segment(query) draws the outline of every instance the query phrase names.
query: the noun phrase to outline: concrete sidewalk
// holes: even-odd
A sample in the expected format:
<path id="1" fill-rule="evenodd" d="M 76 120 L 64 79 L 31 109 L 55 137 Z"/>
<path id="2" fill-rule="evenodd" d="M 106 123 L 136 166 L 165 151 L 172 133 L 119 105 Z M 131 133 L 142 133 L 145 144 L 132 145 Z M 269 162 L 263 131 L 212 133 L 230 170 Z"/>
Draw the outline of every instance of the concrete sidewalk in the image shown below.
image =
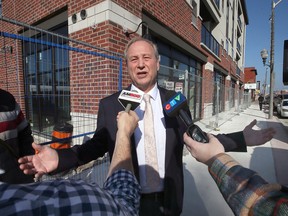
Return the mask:
<path id="1" fill-rule="evenodd" d="M 205 131 L 213 134 L 224 133 L 229 133 L 243 130 L 249 123 L 256 119 L 257 123 L 254 129 L 261 129 L 269 127 L 273 127 L 276 129 L 277 133 L 273 139 L 265 144 L 257 147 L 248 147 L 248 152 L 244 153 L 228 153 L 244 166 L 257 171 L 267 182 L 278 182 L 282 184 L 288 185 L 288 137 L 287 128 L 275 117 L 268 119 L 268 110 L 264 110 L 260 111 L 258 103 L 256 102 L 242 112 L 228 113 L 232 117 L 227 120 L 218 124 L 217 130 L 213 130 L 206 121 L 202 121 L 195 123 Z M 210 176 L 205 165 L 199 163 L 187 153 L 189 152 L 184 150 L 184 156 L 183 160 L 184 164 L 184 183 L 185 187 L 183 212 L 182 215 L 185 216 L 195 215 L 200 216 L 213 216 L 226 215 L 224 216 L 234 215 L 220 193 L 215 183 Z"/>

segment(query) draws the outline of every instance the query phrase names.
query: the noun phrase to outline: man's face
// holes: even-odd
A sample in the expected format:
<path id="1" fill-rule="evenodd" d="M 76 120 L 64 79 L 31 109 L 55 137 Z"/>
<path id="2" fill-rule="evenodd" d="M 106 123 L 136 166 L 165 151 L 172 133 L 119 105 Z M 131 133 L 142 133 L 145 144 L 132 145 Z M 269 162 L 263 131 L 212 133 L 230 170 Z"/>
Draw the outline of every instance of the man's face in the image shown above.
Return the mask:
<path id="1" fill-rule="evenodd" d="M 130 46 L 127 52 L 127 62 L 128 72 L 133 84 L 138 88 L 144 92 L 147 92 L 153 88 L 156 82 L 157 71 L 159 70 L 159 60 L 156 59 L 155 53 L 153 47 L 148 43 L 144 41 L 137 41 Z"/>

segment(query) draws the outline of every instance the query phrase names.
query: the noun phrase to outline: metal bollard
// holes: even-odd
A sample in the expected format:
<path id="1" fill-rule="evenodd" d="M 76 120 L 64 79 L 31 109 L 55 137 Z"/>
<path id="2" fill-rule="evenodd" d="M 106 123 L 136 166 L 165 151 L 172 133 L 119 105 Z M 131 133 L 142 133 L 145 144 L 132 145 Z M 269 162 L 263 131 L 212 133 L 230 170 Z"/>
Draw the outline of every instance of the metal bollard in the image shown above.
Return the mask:
<path id="1" fill-rule="evenodd" d="M 70 148 L 71 146 L 72 137 L 73 129 L 73 125 L 70 124 L 66 122 L 62 123 L 61 123 L 54 126 L 52 134 L 52 141 L 57 141 L 51 144 L 50 145 L 51 148 L 58 149 Z M 64 139 L 62 140 L 57 140 L 59 139 Z"/>

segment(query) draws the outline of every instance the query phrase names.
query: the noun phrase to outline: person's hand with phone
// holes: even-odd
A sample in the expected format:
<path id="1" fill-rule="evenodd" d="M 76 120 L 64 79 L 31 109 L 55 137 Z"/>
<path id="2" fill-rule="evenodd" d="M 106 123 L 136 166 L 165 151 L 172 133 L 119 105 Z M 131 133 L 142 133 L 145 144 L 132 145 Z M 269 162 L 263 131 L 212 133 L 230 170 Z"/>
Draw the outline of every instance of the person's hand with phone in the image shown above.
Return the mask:
<path id="1" fill-rule="evenodd" d="M 203 163 L 207 165 L 209 164 L 209 160 L 216 156 L 217 155 L 225 152 L 224 149 L 223 145 L 218 141 L 218 139 L 211 134 L 207 134 L 209 141 L 204 146 L 203 143 L 192 139 L 191 137 L 186 134 L 185 132 L 183 136 L 185 144 L 188 150 L 194 158 L 198 161 Z"/>
<path id="2" fill-rule="evenodd" d="M 187 129 L 187 133 L 193 140 L 203 143 L 208 143 L 209 141 L 209 140 L 206 133 L 202 131 L 200 127 L 194 124 L 191 124 Z"/>

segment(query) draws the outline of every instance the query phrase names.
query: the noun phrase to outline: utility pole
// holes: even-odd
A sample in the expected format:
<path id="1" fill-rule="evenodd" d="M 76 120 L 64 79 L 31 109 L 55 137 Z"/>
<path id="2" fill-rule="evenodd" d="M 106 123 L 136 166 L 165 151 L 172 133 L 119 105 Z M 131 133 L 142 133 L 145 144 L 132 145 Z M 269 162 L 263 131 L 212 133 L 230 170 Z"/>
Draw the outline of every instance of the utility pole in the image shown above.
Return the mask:
<path id="1" fill-rule="evenodd" d="M 263 92 L 263 96 L 265 99 L 267 85 L 267 77 L 268 67 L 266 67 L 265 78 L 263 86 L 264 88 Z"/>
<path id="2" fill-rule="evenodd" d="M 276 4 L 275 6 L 274 0 L 272 0 L 272 5 L 271 12 L 272 10 L 271 19 L 271 37 L 270 54 L 270 94 L 269 111 L 269 118 L 270 120 L 273 116 L 273 109 L 274 85 L 274 26 L 275 10 Z M 277 2 L 279 3 L 281 0 Z"/>
<path id="3" fill-rule="evenodd" d="M 270 120 L 273 116 L 273 106 L 274 88 L 274 76 L 275 78 L 274 71 L 274 27 L 275 11 L 274 13 L 275 7 L 283 0 L 278 0 L 278 2 L 274 3 L 274 0 L 272 0 L 271 13 L 271 33 L 270 52 L 270 64 L 265 64 L 268 56 L 268 53 L 266 49 L 263 49 L 261 52 L 261 56 L 263 60 L 263 64 L 270 67 L 270 87 L 269 91 L 270 96 L 269 105 L 269 112 L 268 117 Z"/>

